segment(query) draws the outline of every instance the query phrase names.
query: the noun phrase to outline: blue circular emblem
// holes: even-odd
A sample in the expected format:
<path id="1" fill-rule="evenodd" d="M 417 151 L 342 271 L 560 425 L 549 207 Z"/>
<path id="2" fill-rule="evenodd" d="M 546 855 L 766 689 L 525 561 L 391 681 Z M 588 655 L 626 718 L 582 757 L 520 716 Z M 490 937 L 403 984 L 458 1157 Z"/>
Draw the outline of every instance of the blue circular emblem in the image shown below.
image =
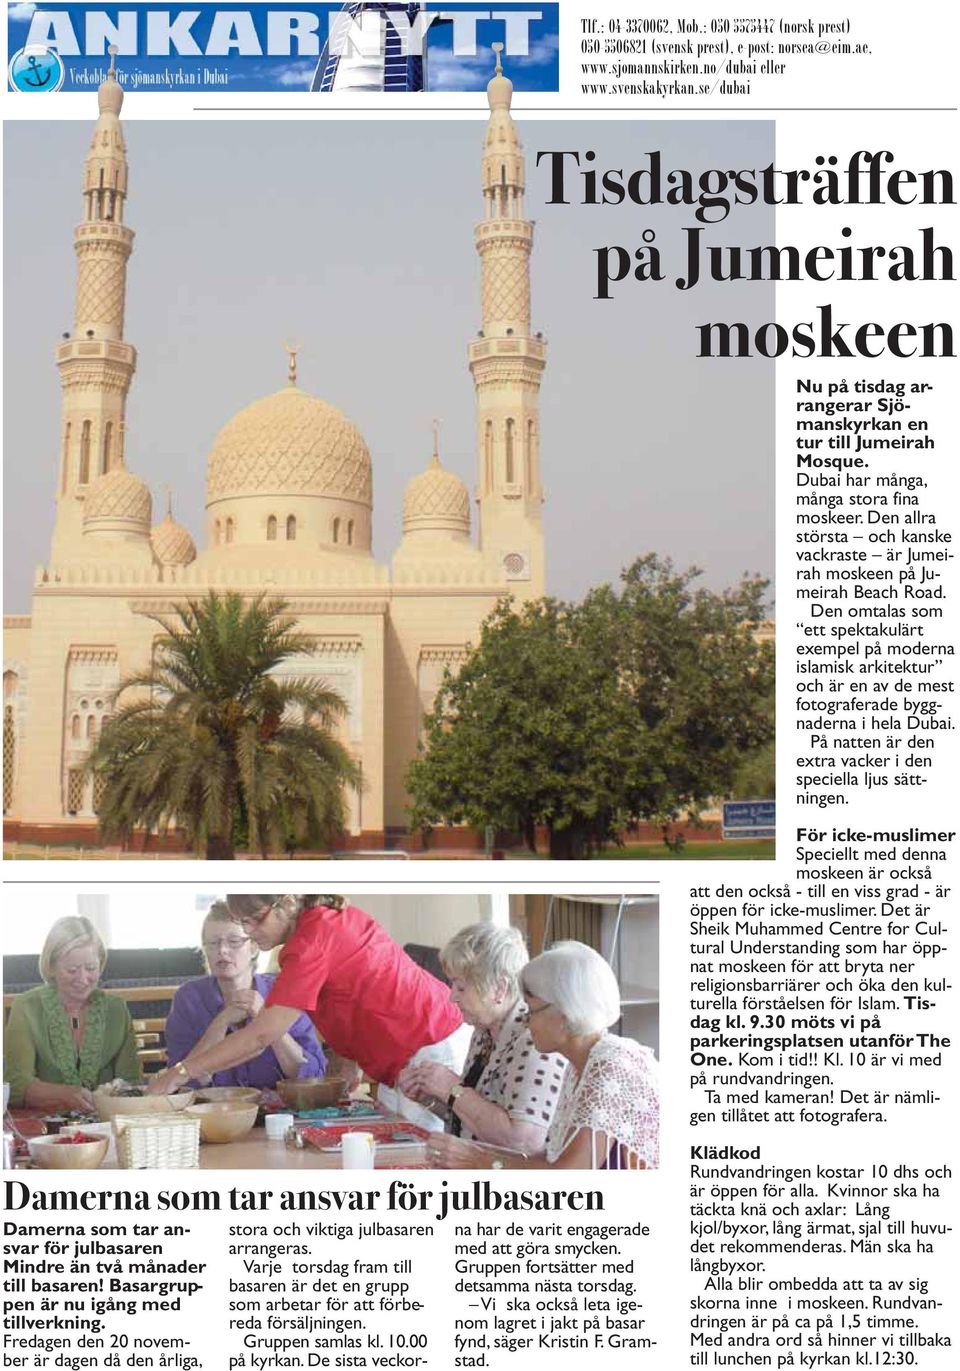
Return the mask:
<path id="1" fill-rule="evenodd" d="M 9 80 L 12 88 L 23 93 L 51 92 L 59 90 L 63 84 L 65 73 L 64 63 L 55 50 L 41 44 L 32 44 L 26 46 L 14 55 L 9 65 Z"/>

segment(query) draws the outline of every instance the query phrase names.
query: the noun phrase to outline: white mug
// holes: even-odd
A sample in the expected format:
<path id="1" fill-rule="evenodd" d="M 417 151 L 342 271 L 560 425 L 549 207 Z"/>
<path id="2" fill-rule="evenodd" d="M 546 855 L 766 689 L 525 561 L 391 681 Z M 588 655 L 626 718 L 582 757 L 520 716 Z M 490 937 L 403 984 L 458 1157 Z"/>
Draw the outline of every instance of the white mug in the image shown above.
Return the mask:
<path id="1" fill-rule="evenodd" d="M 294 1117 L 292 1113 L 266 1114 L 264 1122 L 267 1139 L 271 1141 L 284 1141 L 288 1130 L 293 1127 Z"/>
<path id="2" fill-rule="evenodd" d="M 343 1169 L 374 1169 L 375 1141 L 373 1134 L 366 1132 L 347 1132 L 342 1135 L 341 1144 L 341 1165 Z"/>

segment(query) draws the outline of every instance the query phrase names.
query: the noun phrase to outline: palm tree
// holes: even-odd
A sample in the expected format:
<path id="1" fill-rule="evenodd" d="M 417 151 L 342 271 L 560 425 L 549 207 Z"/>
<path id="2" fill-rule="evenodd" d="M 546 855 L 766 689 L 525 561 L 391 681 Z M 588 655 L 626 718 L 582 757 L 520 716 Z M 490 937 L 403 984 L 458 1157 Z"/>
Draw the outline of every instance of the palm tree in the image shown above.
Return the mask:
<path id="1" fill-rule="evenodd" d="M 128 838 L 135 828 L 183 827 L 195 849 L 210 858 L 233 859 L 237 832 L 245 827 L 249 845 L 264 853 L 290 847 L 327 846 L 346 824 L 344 786 L 358 786 L 360 769 L 330 729 L 347 711 L 342 697 L 307 678 L 276 678 L 270 674 L 284 661 L 313 649 L 313 639 L 297 631 L 283 601 L 211 593 L 205 599 L 177 607 L 170 618 L 152 616 L 163 630 L 151 669 L 125 677 L 118 690 L 119 707 L 104 728 L 87 764 L 98 779 L 100 828 L 105 838 Z"/>

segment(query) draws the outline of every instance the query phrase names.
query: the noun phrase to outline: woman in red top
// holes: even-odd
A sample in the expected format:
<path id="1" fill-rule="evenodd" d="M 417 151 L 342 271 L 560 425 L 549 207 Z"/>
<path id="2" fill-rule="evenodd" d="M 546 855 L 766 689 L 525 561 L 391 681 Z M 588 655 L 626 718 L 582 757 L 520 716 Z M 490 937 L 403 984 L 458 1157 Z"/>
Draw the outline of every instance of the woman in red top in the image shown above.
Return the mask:
<path id="1" fill-rule="evenodd" d="M 355 1078 L 359 1070 L 385 1087 L 392 1087 L 400 1071 L 412 1062 L 433 1061 L 461 1069 L 466 1040 L 459 1010 L 451 1003 L 446 986 L 415 963 L 373 918 L 334 895 L 227 895 L 229 913 L 263 951 L 282 945 L 279 955 L 280 970 L 262 1008 L 250 1024 L 209 1048 L 194 1052 L 151 1079 L 151 1093 L 167 1093 L 187 1080 L 227 1069 L 256 1056 L 286 1033 L 302 1012 L 308 1014 L 333 1055 L 327 1072 Z M 425 1112 L 397 1092 L 387 1102 L 421 1123 Z"/>

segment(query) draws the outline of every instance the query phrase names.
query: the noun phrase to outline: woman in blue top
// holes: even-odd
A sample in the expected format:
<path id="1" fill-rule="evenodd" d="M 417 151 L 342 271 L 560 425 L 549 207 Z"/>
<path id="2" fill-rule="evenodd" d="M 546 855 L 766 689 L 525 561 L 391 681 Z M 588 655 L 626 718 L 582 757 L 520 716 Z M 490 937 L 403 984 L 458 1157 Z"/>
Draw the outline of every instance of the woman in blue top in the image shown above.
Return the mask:
<path id="1" fill-rule="evenodd" d="M 203 924 L 202 945 L 211 975 L 186 983 L 176 991 L 167 1020 L 165 1033 L 168 1061 L 182 1061 L 190 1052 L 214 1046 L 258 1014 L 275 978 L 255 972 L 257 946 L 231 918 L 224 904 L 215 903 L 210 909 Z M 327 1065 L 312 1023 L 306 1015 L 301 1015 L 286 1034 L 256 1057 L 237 1066 L 215 1073 L 201 1084 L 229 1085 L 273 1088 L 279 1079 L 322 1076 Z"/>

